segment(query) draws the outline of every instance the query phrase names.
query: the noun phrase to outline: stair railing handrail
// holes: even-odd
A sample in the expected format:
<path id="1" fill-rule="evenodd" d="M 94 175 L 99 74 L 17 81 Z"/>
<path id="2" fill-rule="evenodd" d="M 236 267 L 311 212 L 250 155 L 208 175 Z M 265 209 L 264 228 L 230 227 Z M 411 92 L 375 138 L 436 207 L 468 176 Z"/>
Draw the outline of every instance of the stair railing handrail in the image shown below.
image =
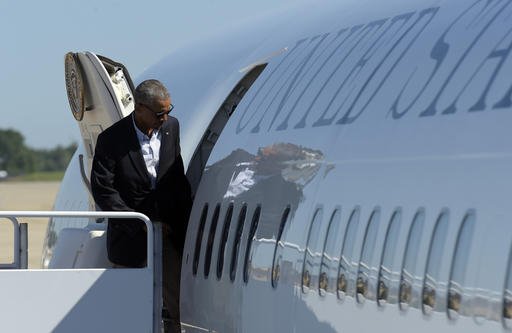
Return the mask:
<path id="1" fill-rule="evenodd" d="M 0 211 L 0 219 L 8 219 L 14 224 L 15 244 L 15 264 L 19 269 L 20 265 L 20 253 L 23 252 L 27 253 L 28 242 L 20 242 L 20 225 L 26 225 L 25 223 L 20 224 L 18 218 L 22 217 L 33 218 L 52 218 L 61 217 L 84 218 L 124 218 L 141 220 L 145 223 L 147 232 L 147 267 L 152 271 L 153 277 L 153 332 L 161 332 L 161 320 L 161 277 L 161 262 L 154 262 L 157 255 L 161 261 L 162 252 L 161 247 L 161 227 L 160 223 L 153 224 L 147 216 L 141 213 L 133 212 L 118 212 L 96 211 Z M 159 239 L 155 240 L 155 232 L 159 234 Z"/>

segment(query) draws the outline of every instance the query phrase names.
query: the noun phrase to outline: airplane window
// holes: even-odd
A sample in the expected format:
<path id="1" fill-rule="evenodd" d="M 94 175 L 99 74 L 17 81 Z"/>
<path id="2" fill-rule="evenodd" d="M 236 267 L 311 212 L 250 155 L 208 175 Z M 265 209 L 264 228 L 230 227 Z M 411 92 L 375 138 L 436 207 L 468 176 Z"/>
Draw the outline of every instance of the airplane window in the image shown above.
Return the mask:
<path id="1" fill-rule="evenodd" d="M 206 255 L 204 265 L 204 275 L 206 279 L 209 275 L 211 263 L 212 252 L 213 244 L 217 227 L 218 219 L 219 218 L 220 204 L 217 204 L 215 208 L 210 227 L 209 235 L 207 244 Z"/>
<path id="2" fill-rule="evenodd" d="M 341 252 L 338 270 L 337 289 L 338 298 L 342 299 L 347 294 L 352 294 L 353 270 L 352 271 L 354 256 L 354 250 L 355 240 L 359 222 L 360 210 L 357 206 L 352 212 L 348 222 Z"/>
<path id="3" fill-rule="evenodd" d="M 470 246 L 472 242 L 475 220 L 475 216 L 474 212 L 469 212 L 464 218 L 457 237 L 454 259 L 451 270 L 448 291 L 448 315 L 450 319 L 456 319 L 460 309 L 464 293 L 464 289 L 466 276 L 466 270 L 468 262 L 468 255 L 470 250 Z"/>
<path id="4" fill-rule="evenodd" d="M 238 256 L 241 238 L 247 210 L 247 206 L 245 203 L 242 207 L 238 217 L 238 223 L 236 231 L 235 238 L 233 245 L 232 252 L 230 270 L 230 278 L 232 282 L 234 282 L 236 275 L 237 264 L 238 260 Z"/>
<path id="5" fill-rule="evenodd" d="M 363 246 L 357 275 L 356 286 L 356 293 L 357 301 L 361 303 L 366 299 L 375 299 L 375 288 L 372 288 L 371 277 L 372 272 L 376 272 L 378 267 L 373 267 L 374 250 L 378 231 L 380 218 L 380 209 L 376 208 L 372 213 L 368 223 L 363 242 Z"/>
<path id="6" fill-rule="evenodd" d="M 200 219 L 199 228 L 197 232 L 195 247 L 193 265 L 193 275 L 195 276 L 197 273 L 198 266 L 199 260 L 202 237 L 205 225 L 208 209 L 208 204 L 206 203 L 205 202 Z"/>
<path id="7" fill-rule="evenodd" d="M 322 258 L 319 279 L 319 291 L 321 295 L 325 295 L 328 292 L 333 293 L 336 289 L 337 268 L 339 264 L 339 257 L 335 254 L 339 254 L 341 250 L 341 243 L 339 229 L 340 229 L 341 211 L 338 207 L 334 211 L 331 217 L 328 228 Z"/>
<path id="8" fill-rule="evenodd" d="M 305 250 L 303 269 L 302 278 L 302 292 L 308 292 L 310 287 L 313 286 L 318 285 L 316 280 L 317 276 L 315 273 L 319 270 L 321 255 L 319 247 L 320 229 L 323 212 L 323 208 L 317 208 L 315 212 L 310 226 L 308 238 L 307 243 Z"/>
<path id="9" fill-rule="evenodd" d="M 231 222 L 233 210 L 233 203 L 230 203 L 227 210 L 224 221 L 222 232 L 222 237 L 221 241 L 219 245 L 217 267 L 217 277 L 219 280 L 222 276 L 224 261 L 225 248 L 227 243 L 228 236 Z"/>
<path id="10" fill-rule="evenodd" d="M 248 238 L 245 255 L 244 266 L 244 271 L 243 279 L 246 284 L 248 281 L 250 264 L 251 250 L 259 220 L 260 218 L 261 206 L 258 205 L 254 212 L 249 233 Z"/>
<path id="11" fill-rule="evenodd" d="M 425 215 L 424 209 L 420 209 L 415 215 L 409 232 L 401 274 L 399 292 L 399 299 L 400 309 L 405 310 L 410 306 L 419 307 L 419 296 L 417 291 L 413 289 L 414 282 L 417 280 L 420 275 L 419 268 L 417 264 L 420 243 L 422 238 Z"/>
<path id="12" fill-rule="evenodd" d="M 391 284 L 395 281 L 399 281 L 400 271 L 399 267 L 394 266 L 393 263 L 397 261 L 393 259 L 397 256 L 396 247 L 400 230 L 401 218 L 401 210 L 396 210 L 393 214 L 387 230 L 382 258 L 382 262 L 380 266 L 378 287 L 377 294 L 377 300 L 379 305 L 383 305 L 388 302 L 392 304 L 397 303 L 398 288 L 397 284 L 393 285 Z"/>
<path id="13" fill-rule="evenodd" d="M 276 241 L 274 252 L 272 268 L 272 276 L 271 280 L 273 288 L 277 288 L 277 284 L 280 277 L 281 271 L 282 252 L 284 248 L 284 244 L 281 240 L 286 234 L 287 228 L 285 231 L 285 226 L 289 226 L 286 224 L 290 211 L 289 205 L 284 211 L 281 220 L 277 236 Z"/>
<path id="14" fill-rule="evenodd" d="M 430 314 L 433 310 L 444 311 L 442 303 L 445 302 L 438 302 L 436 298 L 439 296 L 437 290 L 439 287 L 440 273 L 439 275 L 442 260 L 445 246 L 449 219 L 448 211 L 443 211 L 440 215 L 435 225 L 431 241 L 423 285 L 422 304 L 424 314 Z M 451 254 L 445 254 L 445 256 L 451 258 Z"/>
<path id="15" fill-rule="evenodd" d="M 503 324 L 506 328 L 511 329 L 512 327 L 512 247 L 509 253 L 508 266 L 507 274 L 505 284 L 505 288 L 503 296 L 503 307 L 502 311 L 503 319 Z"/>

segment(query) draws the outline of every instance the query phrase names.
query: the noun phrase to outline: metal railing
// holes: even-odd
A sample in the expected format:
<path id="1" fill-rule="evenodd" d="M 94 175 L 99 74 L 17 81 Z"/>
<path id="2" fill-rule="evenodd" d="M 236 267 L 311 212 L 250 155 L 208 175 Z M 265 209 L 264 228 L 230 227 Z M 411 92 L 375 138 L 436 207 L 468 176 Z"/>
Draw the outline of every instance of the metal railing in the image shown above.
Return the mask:
<path id="1" fill-rule="evenodd" d="M 115 212 L 93 211 L 0 211 L 0 219 L 7 219 L 11 221 L 14 227 L 14 262 L 11 264 L 0 264 L 0 269 L 27 269 L 28 258 L 27 224 L 19 222 L 18 218 L 81 218 L 125 218 L 141 220 L 145 223 L 147 232 L 147 264 L 146 269 L 152 270 L 153 278 L 153 332 L 162 332 L 161 311 L 162 313 L 162 230 L 161 223 L 157 222 L 153 223 L 146 215 L 135 212 Z"/>
<path id="2" fill-rule="evenodd" d="M 146 228 L 148 232 L 147 251 L 147 267 L 154 268 L 154 259 L 152 254 L 154 249 L 154 237 L 153 224 L 147 216 L 143 214 L 134 212 L 118 212 L 84 211 L 0 211 L 0 219 L 5 218 L 11 220 L 15 228 L 14 233 L 15 243 L 14 241 L 15 252 L 15 263 L 20 263 L 20 256 L 16 254 L 26 252 L 29 243 L 23 245 L 20 239 L 21 233 L 18 227 L 25 223 L 19 223 L 18 218 L 24 217 L 29 218 L 53 218 L 57 217 L 64 218 L 128 218 L 141 220 L 146 224 Z M 17 266 L 16 268 L 27 268 L 25 267 Z M 0 266 L 0 268 L 6 268 L 1 266 Z"/>
<path id="3" fill-rule="evenodd" d="M 13 226 L 13 241 L 14 245 L 13 250 L 13 263 L 0 263 L 0 269 L 26 269 L 28 266 L 28 234 L 27 223 L 19 223 L 16 217 L 12 216 L 0 216 L 9 219 Z"/>

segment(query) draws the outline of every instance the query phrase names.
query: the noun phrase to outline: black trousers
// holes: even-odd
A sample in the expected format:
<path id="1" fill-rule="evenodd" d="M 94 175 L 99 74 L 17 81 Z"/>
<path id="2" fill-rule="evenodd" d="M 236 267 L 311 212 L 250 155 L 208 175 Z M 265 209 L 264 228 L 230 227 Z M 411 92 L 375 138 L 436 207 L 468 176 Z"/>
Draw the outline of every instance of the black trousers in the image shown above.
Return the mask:
<path id="1" fill-rule="evenodd" d="M 163 262 L 162 266 L 163 286 L 163 303 L 169 313 L 169 323 L 165 325 L 165 333 L 181 333 L 180 316 L 180 312 L 179 308 L 180 304 L 180 289 L 181 267 L 182 255 L 180 250 L 178 249 L 179 245 L 172 243 L 170 235 L 169 228 L 164 223 L 162 230 L 162 242 Z"/>
<path id="2" fill-rule="evenodd" d="M 164 324 L 165 333 L 181 333 L 180 316 L 180 312 L 179 308 L 180 304 L 180 286 L 182 253 L 178 249 L 179 245 L 174 244 L 171 239 L 170 231 L 168 226 L 162 223 L 162 278 L 163 282 L 162 289 L 163 303 L 169 314 L 169 322 Z M 128 268 L 130 267 L 113 263 L 113 268 Z"/>

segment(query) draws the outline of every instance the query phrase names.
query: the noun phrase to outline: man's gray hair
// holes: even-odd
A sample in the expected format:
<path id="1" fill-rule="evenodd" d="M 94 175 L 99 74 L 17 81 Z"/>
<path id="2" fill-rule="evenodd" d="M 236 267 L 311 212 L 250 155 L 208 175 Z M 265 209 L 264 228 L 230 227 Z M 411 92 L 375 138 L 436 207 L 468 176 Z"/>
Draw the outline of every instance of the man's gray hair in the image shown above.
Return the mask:
<path id="1" fill-rule="evenodd" d="M 144 81 L 137 86 L 134 93 L 135 102 L 151 106 L 157 101 L 161 100 L 165 100 L 170 98 L 169 92 L 163 84 L 159 81 L 154 79 Z"/>

